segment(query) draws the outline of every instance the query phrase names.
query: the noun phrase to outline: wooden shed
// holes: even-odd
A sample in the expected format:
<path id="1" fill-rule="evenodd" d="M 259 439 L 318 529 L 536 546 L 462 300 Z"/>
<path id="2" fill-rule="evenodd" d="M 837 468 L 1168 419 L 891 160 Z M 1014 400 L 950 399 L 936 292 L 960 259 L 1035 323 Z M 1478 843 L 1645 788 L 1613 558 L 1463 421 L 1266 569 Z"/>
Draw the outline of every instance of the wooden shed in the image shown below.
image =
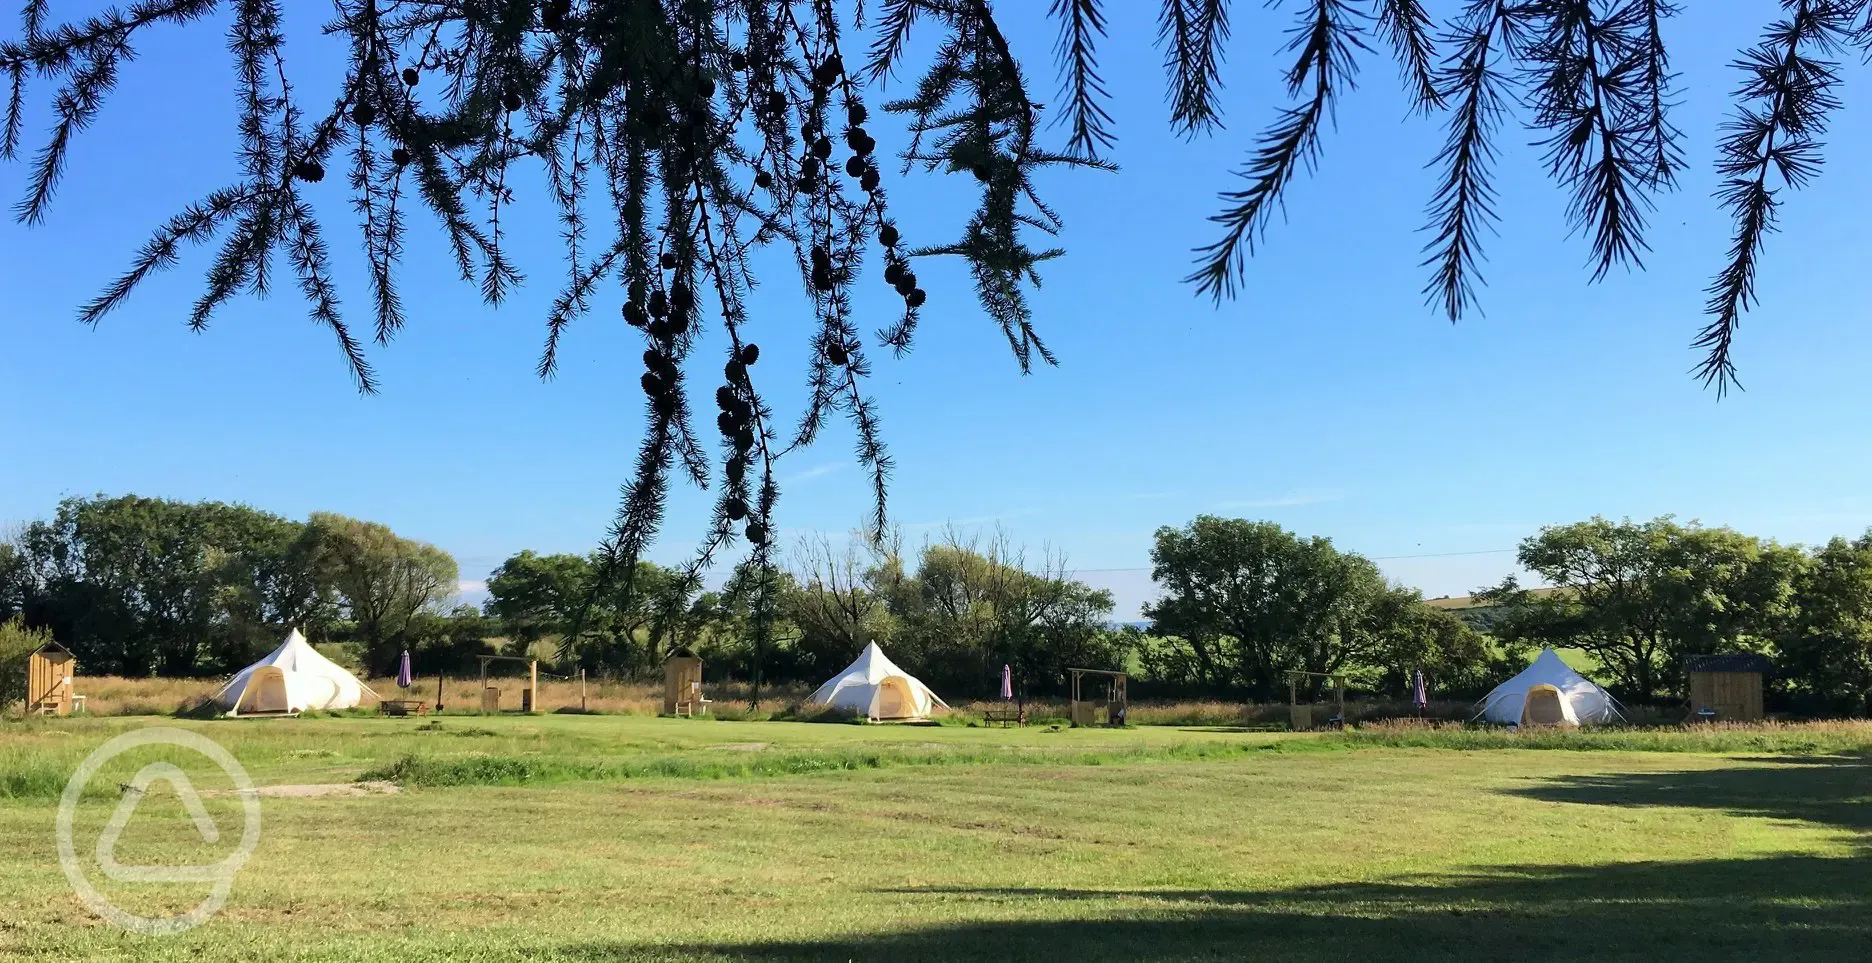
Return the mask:
<path id="1" fill-rule="evenodd" d="M 1763 718 L 1763 688 L 1765 679 L 1772 669 L 1772 663 L 1765 656 L 1749 653 L 1689 656 L 1686 661 L 1690 692 L 1689 708 L 1692 720 L 1729 721 L 1755 721 Z"/>
<path id="2" fill-rule="evenodd" d="M 72 711 L 73 680 L 76 664 L 71 652 L 54 641 L 39 648 L 29 656 L 27 666 L 27 713 L 66 716 Z"/>
<path id="3" fill-rule="evenodd" d="M 664 660 L 664 690 L 663 715 L 694 715 L 698 709 L 706 713 L 709 701 L 702 695 L 702 660 L 687 648 L 675 648 Z"/>

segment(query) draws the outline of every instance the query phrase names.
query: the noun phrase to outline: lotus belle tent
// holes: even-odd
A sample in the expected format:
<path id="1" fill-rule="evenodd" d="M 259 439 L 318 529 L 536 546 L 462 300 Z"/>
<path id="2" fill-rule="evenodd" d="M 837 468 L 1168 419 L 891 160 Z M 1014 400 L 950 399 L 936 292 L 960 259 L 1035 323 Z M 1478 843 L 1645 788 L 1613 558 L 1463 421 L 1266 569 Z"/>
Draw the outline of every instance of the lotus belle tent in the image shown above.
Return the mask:
<path id="1" fill-rule="evenodd" d="M 213 700 L 233 715 L 294 714 L 307 710 L 353 708 L 367 695 L 377 698 L 376 694 L 349 672 L 318 653 L 295 628 L 277 650 L 235 675 Z"/>
<path id="2" fill-rule="evenodd" d="M 1613 699 L 1607 692 L 1568 667 L 1551 648 L 1546 648 L 1520 673 L 1495 689 L 1482 701 L 1480 714 L 1492 722 L 1511 724 L 1572 726 L 1600 724 L 1622 721 Z"/>
<path id="3" fill-rule="evenodd" d="M 813 693 L 808 702 L 864 713 L 870 720 L 918 720 L 926 718 L 934 707 L 947 705 L 919 680 L 900 669 L 886 657 L 875 643 L 870 643 L 850 666 Z"/>

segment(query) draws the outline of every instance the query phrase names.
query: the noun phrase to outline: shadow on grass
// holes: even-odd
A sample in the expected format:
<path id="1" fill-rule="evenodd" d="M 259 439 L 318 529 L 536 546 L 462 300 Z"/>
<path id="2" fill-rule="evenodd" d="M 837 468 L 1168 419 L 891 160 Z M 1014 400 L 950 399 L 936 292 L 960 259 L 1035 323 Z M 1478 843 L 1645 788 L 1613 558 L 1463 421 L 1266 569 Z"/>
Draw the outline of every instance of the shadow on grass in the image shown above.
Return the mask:
<path id="1" fill-rule="evenodd" d="M 877 932 L 806 942 L 761 941 L 680 944 L 652 949 L 639 945 L 581 945 L 560 949 L 576 960 L 709 959 L 747 963 L 801 963 L 820 960 L 887 961 L 1043 960 L 1100 961 L 1423 959 L 1866 959 L 1872 956 L 1872 858 L 1790 855 L 1688 862 L 1635 862 L 1596 866 L 1510 866 L 1477 872 L 1264 891 L 967 887 L 887 889 L 914 918 L 961 920 L 912 930 L 882 919 Z M 1745 765 L 1730 769 L 1562 778 L 1513 793 L 1544 801 L 1589 805 L 1698 807 L 1829 825 L 1856 832 L 1872 828 L 1872 766 L 1863 758 L 1833 758 L 1780 767 Z"/>
<path id="2" fill-rule="evenodd" d="M 1856 831 L 1872 830 L 1872 759 L 1862 755 L 1826 757 L 1792 756 L 1737 760 L 1756 764 L 1710 770 L 1604 774 L 1558 777 L 1537 785 L 1509 790 L 1512 794 L 1549 802 L 1628 807 L 1664 806 L 1715 809 L 1739 815 L 1803 821 Z"/>

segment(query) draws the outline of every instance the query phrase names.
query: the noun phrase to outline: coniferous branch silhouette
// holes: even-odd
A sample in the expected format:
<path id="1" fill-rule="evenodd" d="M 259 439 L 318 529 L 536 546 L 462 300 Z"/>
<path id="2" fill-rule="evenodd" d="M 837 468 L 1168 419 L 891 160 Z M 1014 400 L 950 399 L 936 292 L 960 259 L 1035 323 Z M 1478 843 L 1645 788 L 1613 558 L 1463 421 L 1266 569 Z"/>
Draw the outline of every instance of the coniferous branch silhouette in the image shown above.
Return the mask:
<path id="1" fill-rule="evenodd" d="M 647 427 L 605 551 L 607 579 L 629 568 L 660 528 L 672 472 L 719 491 L 698 565 L 742 537 L 769 559 L 779 457 L 814 440 L 834 413 L 849 421 L 875 494 L 872 527 L 882 530 L 891 464 L 850 295 L 876 269 L 904 306 L 873 333 L 876 347 L 910 351 L 927 294 L 913 267 L 925 257 L 962 257 L 981 305 L 1024 370 L 1057 361 L 1034 322 L 1030 295 L 1064 225 L 1035 185 L 1049 167 L 1107 168 L 1117 133 L 1099 54 L 1109 28 L 1104 0 L 1052 0 L 1060 107 L 1045 113 L 989 0 L 879 0 L 866 9 L 826 0 L 562 0 L 491 4 L 446 0 L 340 0 L 326 30 L 345 44 L 344 76 L 332 89 L 299 90 L 290 83 L 280 0 L 143 0 L 56 25 L 45 0 L 25 0 L 18 37 L 0 42 L 7 97 L 0 157 L 19 158 L 37 95 L 51 125 L 30 159 L 16 217 L 32 225 L 47 218 L 76 141 L 122 84 L 148 31 L 223 19 L 234 72 L 237 181 L 181 208 L 79 314 L 94 325 L 190 247 L 215 245 L 187 323 L 201 329 L 235 296 L 270 293 L 288 271 L 316 324 L 330 330 L 360 391 L 376 389 L 364 341 L 390 342 L 409 320 L 399 281 L 410 217 L 434 217 L 457 273 L 494 304 L 524 280 L 502 221 L 517 202 L 509 167 L 538 164 L 560 225 L 564 277 L 548 315 L 537 373 L 551 378 L 572 323 L 613 303 L 641 334 Z M 1496 225 L 1495 151 L 1506 124 L 1532 128 L 1599 280 L 1616 266 L 1642 267 L 1649 207 L 1685 167 L 1665 35 L 1680 4 L 1661 0 L 1278 0 L 1295 22 L 1285 42 L 1288 104 L 1258 136 L 1214 219 L 1222 236 L 1196 249 L 1195 290 L 1219 300 L 1239 293 L 1250 256 L 1297 174 L 1317 162 L 1335 103 L 1352 92 L 1358 56 L 1377 48 L 1395 61 L 1408 102 L 1447 127 L 1428 209 L 1425 298 L 1453 321 L 1476 305 L 1484 234 Z M 1759 256 L 1788 190 L 1806 186 L 1823 163 L 1818 139 L 1838 101 L 1842 54 L 1872 50 L 1872 0 L 1780 0 L 1784 14 L 1735 65 L 1746 76 L 1720 150 L 1721 202 L 1737 222 L 1730 258 L 1711 283 L 1697 375 L 1720 395 L 1735 385 L 1734 334 L 1754 299 Z M 742 338 L 753 250 L 790 252 L 812 311 L 807 406 L 784 431 L 756 388 L 758 347 Z M 1170 127 L 1188 137 L 1222 130 L 1222 67 L 1235 37 L 1235 0 L 1160 0 L 1156 41 L 1164 56 Z M 872 126 L 894 116 L 910 136 L 897 175 L 961 176 L 979 192 L 959 238 L 935 241 L 892 218 Z M 371 337 L 352 333 L 332 270 L 329 218 L 314 207 L 329 169 L 340 163 L 368 268 Z M 712 458 L 694 428 L 688 383 L 714 384 L 720 447 Z M 731 348 L 718 379 L 691 355 L 697 337 L 716 322 Z M 875 112 L 868 96 L 896 82 L 906 84 Z M 1047 127 L 1062 130 L 1060 146 L 1042 143 Z"/>

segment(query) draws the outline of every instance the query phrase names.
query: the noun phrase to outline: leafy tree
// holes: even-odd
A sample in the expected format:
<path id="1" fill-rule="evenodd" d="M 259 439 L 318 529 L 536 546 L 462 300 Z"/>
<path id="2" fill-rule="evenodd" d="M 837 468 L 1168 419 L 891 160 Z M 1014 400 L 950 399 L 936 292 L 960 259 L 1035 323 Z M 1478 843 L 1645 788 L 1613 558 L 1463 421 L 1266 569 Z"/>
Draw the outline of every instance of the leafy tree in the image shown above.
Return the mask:
<path id="1" fill-rule="evenodd" d="M 329 31 L 344 50 L 335 86 L 312 93 L 289 86 L 279 0 L 239 0 L 225 43 L 234 59 L 239 179 L 182 209 L 80 315 L 94 324 L 190 246 L 220 240 L 189 322 L 199 329 L 233 296 L 272 290 L 283 258 L 317 323 L 330 328 L 361 390 L 376 386 L 360 337 L 344 319 L 319 200 L 328 167 L 349 166 L 344 217 L 360 217 L 375 341 L 389 342 L 407 321 L 399 286 L 408 210 L 419 203 L 437 217 L 457 271 L 495 305 L 521 280 L 501 227 L 529 167 L 564 224 L 564 280 L 547 320 L 539 374 L 551 375 L 565 326 L 604 303 L 643 330 L 647 426 L 597 583 L 631 568 L 660 527 L 672 470 L 720 492 L 698 563 L 743 534 L 770 570 L 777 458 L 812 441 L 833 413 L 851 419 L 878 496 L 873 526 L 882 532 L 888 460 L 875 404 L 862 387 L 873 368 L 848 297 L 868 261 L 905 300 L 873 346 L 897 354 L 909 348 L 926 298 L 913 265 L 933 257 L 961 257 L 1021 367 L 1056 361 L 1035 328 L 1027 295 L 1063 226 L 1038 189 L 1051 168 L 1103 168 L 1115 135 L 1097 55 L 1107 30 L 1103 0 L 1054 0 L 1062 144 L 1048 145 L 1041 102 L 988 0 L 884 0 L 875 7 L 831 3 L 574 0 L 488 4 L 395 4 L 340 0 Z M 1510 119 L 1531 127 L 1598 280 L 1618 266 L 1639 267 L 1653 197 L 1673 188 L 1683 163 L 1665 32 L 1678 5 L 1666 0 L 1286 0 L 1294 19 L 1281 66 L 1289 102 L 1251 143 L 1189 278 L 1199 292 L 1229 298 L 1293 179 L 1321 156 L 1328 117 L 1376 48 L 1395 62 L 1407 97 L 1447 132 L 1427 213 L 1426 298 L 1453 320 L 1472 307 L 1485 238 L 1495 225 L 1494 157 Z M 1839 104 L 1839 54 L 1872 50 L 1871 0 L 1783 0 L 1784 12 L 1739 59 L 1738 103 L 1720 146 L 1721 202 L 1735 220 L 1730 253 L 1710 284 L 1700 377 L 1722 391 L 1734 383 L 1733 336 L 1753 297 L 1757 260 L 1784 198 L 1819 173 L 1820 139 Z M 48 89 L 53 122 L 17 211 L 29 224 L 45 219 L 77 134 L 93 120 L 149 30 L 208 19 L 218 0 L 141 0 L 67 24 L 51 24 L 43 0 L 26 0 L 20 37 L 0 43 L 0 66 L 11 82 L 0 156 L 17 157 L 32 93 Z M 783 428 L 756 388 L 743 294 L 757 282 L 749 252 L 770 244 L 786 249 L 811 305 L 809 399 L 795 429 Z M 1221 71 L 1231 36 L 1232 0 L 1160 0 L 1172 129 L 1200 135 L 1222 128 Z M 945 241 L 893 218 L 874 136 L 876 88 L 905 68 L 914 48 L 931 51 L 902 97 L 881 106 L 905 128 L 902 169 L 972 179 L 980 197 L 960 237 Z M 727 340 L 722 377 L 712 385 L 722 437 L 718 480 L 693 425 L 685 368 L 711 313 Z"/>
<path id="2" fill-rule="evenodd" d="M 563 554 L 542 556 L 529 550 L 508 558 L 488 579 L 487 614 L 499 619 L 520 650 L 548 637 L 558 638 L 561 660 L 594 669 L 622 673 L 653 671 L 671 641 L 694 627 L 685 610 L 692 603 L 679 584 L 681 574 L 647 561 L 638 561 L 628 579 L 613 578 L 601 586 L 599 575 L 606 561 L 601 552 L 586 556 Z"/>
<path id="3" fill-rule="evenodd" d="M 1793 688 L 1824 709 L 1862 715 L 1872 713 L 1872 531 L 1853 541 L 1836 537 L 1813 553 L 1812 563 L 1795 582 L 1796 613 L 1779 642 L 1778 674 L 1790 681 Z"/>
<path id="4" fill-rule="evenodd" d="M 64 499 L 51 521 L 29 524 L 21 539 L 33 593 L 24 606 L 31 624 L 48 626 L 80 656 L 101 670 L 141 676 L 155 671 L 168 675 L 192 675 L 217 619 L 224 557 L 208 512 L 185 503 L 132 496 Z"/>
<path id="5" fill-rule="evenodd" d="M 0 540 L 0 621 L 7 620 L 23 611 L 29 589 L 25 558 L 11 540 Z"/>
<path id="6" fill-rule="evenodd" d="M 4 711 L 17 702 L 22 702 L 26 697 L 28 655 L 52 640 L 50 633 L 44 630 L 29 627 L 19 615 L 0 619 L 0 711 Z"/>
<path id="7" fill-rule="evenodd" d="M 505 560 L 487 579 L 489 598 L 484 607 L 487 614 L 500 620 L 509 636 L 524 649 L 547 636 L 566 633 L 579 607 L 589 594 L 593 577 L 591 561 L 583 556 L 564 554 L 542 556 L 530 550 L 525 550 Z"/>
<path id="8" fill-rule="evenodd" d="M 314 639 L 320 639 L 338 612 L 335 592 L 324 578 L 319 565 L 319 533 L 316 528 L 248 507 L 205 503 L 195 508 L 206 516 L 220 561 L 215 574 L 217 620 L 208 640 L 208 660 L 222 672 L 234 672 L 276 645 L 283 631 L 297 627 Z"/>
<path id="9" fill-rule="evenodd" d="M 459 570 L 453 558 L 435 546 L 402 538 L 382 524 L 361 521 L 330 513 L 313 513 L 307 523 L 317 531 L 320 571 L 342 598 L 344 612 L 354 624 L 362 646 L 365 670 L 378 676 L 393 673 L 413 618 L 439 605 L 455 593 Z"/>
<path id="10" fill-rule="evenodd" d="M 1409 691 L 1416 670 L 1423 671 L 1430 686 L 1440 694 L 1480 695 L 1495 683 L 1513 673 L 1508 664 L 1494 657 L 1484 637 L 1453 613 L 1424 605 L 1416 591 L 1395 589 L 1387 593 L 1372 611 L 1378 643 L 1361 670 L 1373 690 L 1393 694 Z"/>
<path id="11" fill-rule="evenodd" d="M 1594 518 L 1586 522 L 1546 527 L 1520 544 L 1518 562 L 1559 590 L 1538 599 L 1508 583 L 1487 596 L 1509 604 L 1512 611 L 1495 630 L 1504 637 L 1581 647 L 1594 655 L 1618 685 L 1635 698 L 1648 699 L 1681 686 L 1684 656 L 1763 648 L 1792 610 L 1794 581 L 1806 563 L 1801 552 L 1727 529 L 1680 525 L 1667 516 L 1641 523 Z"/>
<path id="12" fill-rule="evenodd" d="M 1276 524 L 1202 515 L 1183 528 L 1159 528 L 1152 554 L 1153 577 L 1165 594 L 1144 611 L 1159 632 L 1186 640 L 1192 649 L 1199 682 L 1243 685 L 1256 699 L 1266 700 L 1286 691 L 1285 674 L 1289 669 L 1328 674 L 1362 665 L 1379 651 L 1386 614 L 1396 615 L 1399 605 L 1374 564 L 1359 555 L 1339 552 L 1325 537 L 1300 538 Z"/>
<path id="13" fill-rule="evenodd" d="M 432 675 L 436 673 L 465 674 L 477 671 L 480 664 L 475 656 L 492 653 L 491 641 L 501 633 L 501 621 L 484 614 L 471 605 L 460 605 L 447 614 L 430 610 L 419 612 L 412 618 L 406 632 L 414 670 L 419 674 Z"/>

